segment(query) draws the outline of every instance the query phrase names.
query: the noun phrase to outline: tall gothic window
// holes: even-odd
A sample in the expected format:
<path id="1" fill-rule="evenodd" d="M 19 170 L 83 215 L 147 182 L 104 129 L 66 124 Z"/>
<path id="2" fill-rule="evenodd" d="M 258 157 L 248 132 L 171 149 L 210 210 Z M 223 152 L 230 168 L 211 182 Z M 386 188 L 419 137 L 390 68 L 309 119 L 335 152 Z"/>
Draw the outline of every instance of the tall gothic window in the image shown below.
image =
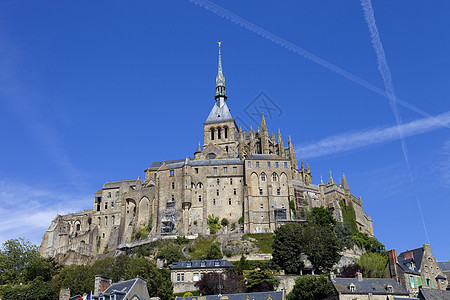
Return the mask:
<path id="1" fill-rule="evenodd" d="M 210 130 L 211 136 L 211 140 L 214 140 L 215 136 L 214 137 L 215 133 L 214 130 L 215 132 L 214 128 L 211 128 Z"/>
<path id="2" fill-rule="evenodd" d="M 224 127 L 224 137 L 225 139 L 228 138 L 228 127 Z"/>
<path id="3" fill-rule="evenodd" d="M 219 128 L 221 127 L 217 128 L 217 138 L 220 139 L 221 139 L 221 128 Z"/>

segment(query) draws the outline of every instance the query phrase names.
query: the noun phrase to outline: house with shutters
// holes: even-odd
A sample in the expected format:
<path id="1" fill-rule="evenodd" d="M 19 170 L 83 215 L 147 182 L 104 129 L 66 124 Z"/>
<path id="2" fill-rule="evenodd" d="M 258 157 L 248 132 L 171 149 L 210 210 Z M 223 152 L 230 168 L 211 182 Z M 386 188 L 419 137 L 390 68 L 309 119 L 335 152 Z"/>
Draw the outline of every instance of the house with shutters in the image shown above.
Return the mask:
<path id="1" fill-rule="evenodd" d="M 431 289 L 444 290 L 447 288 L 448 282 L 446 275 L 442 271 L 439 265 L 431 251 L 431 246 L 424 243 L 422 247 L 405 251 L 397 255 L 396 249 L 388 250 L 388 263 L 386 271 L 389 278 L 395 279 L 399 283 L 415 297 L 419 296 L 419 289 Z"/>

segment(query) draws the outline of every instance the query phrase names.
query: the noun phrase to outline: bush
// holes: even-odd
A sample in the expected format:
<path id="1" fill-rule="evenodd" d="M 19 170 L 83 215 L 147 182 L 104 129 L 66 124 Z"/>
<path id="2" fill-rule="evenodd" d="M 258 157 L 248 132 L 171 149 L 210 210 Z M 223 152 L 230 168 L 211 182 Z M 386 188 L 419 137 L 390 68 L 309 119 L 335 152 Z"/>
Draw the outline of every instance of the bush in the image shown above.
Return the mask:
<path id="1" fill-rule="evenodd" d="M 229 223 L 228 219 L 224 218 L 221 220 L 221 225 L 224 227 L 228 226 Z"/>
<path id="2" fill-rule="evenodd" d="M 210 230 L 210 233 L 213 234 L 217 233 L 217 232 L 221 227 L 221 225 L 219 223 L 219 217 L 209 216 L 208 215 L 207 222 L 208 226 Z"/>
<path id="3" fill-rule="evenodd" d="M 207 259 L 219 259 L 223 258 L 223 255 L 220 248 L 220 243 L 216 242 L 215 242 L 213 243 L 212 243 L 208 251 L 207 255 Z"/>
<path id="4" fill-rule="evenodd" d="M 295 300 L 299 299 L 306 300 L 317 300 L 326 299 L 335 292 L 332 284 L 329 279 L 325 276 L 301 276 L 296 279 L 295 284 L 293 289 L 287 296 L 286 300 Z"/>

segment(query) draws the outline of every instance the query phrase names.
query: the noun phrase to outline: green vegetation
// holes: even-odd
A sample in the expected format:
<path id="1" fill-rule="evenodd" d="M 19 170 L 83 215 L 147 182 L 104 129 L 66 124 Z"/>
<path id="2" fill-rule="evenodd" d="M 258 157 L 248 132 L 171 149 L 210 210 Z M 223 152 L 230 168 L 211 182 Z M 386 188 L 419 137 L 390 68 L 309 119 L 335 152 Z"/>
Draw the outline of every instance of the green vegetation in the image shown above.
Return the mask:
<path id="1" fill-rule="evenodd" d="M 268 270 L 257 270 L 249 272 L 245 277 L 247 292 L 257 292 L 274 291 L 279 284 L 279 280 L 275 278 L 273 274 Z"/>
<path id="2" fill-rule="evenodd" d="M 209 216 L 208 215 L 207 222 L 208 226 L 210 230 L 210 234 L 216 234 L 217 232 L 221 227 L 220 223 L 219 222 L 219 217 Z"/>
<path id="3" fill-rule="evenodd" d="M 220 245 L 222 245 L 218 242 L 214 242 L 211 244 L 206 256 L 207 259 L 219 259 L 223 258 L 223 254 L 222 254 Z"/>
<path id="4" fill-rule="evenodd" d="M 241 257 L 239 261 L 236 265 L 236 273 L 240 275 L 242 275 L 244 270 L 250 270 L 250 265 L 248 261 L 243 254 Z"/>
<path id="5" fill-rule="evenodd" d="M 358 232 L 353 238 L 354 243 L 361 248 L 364 248 L 367 252 L 378 253 L 383 254 L 381 255 L 387 256 L 387 254 L 385 250 L 385 246 L 374 237 L 370 237 L 367 233 L 362 233 Z"/>
<path id="6" fill-rule="evenodd" d="M 174 298 L 179 297 L 190 297 L 186 294 L 190 294 L 190 296 L 198 296 L 200 295 L 199 291 L 187 291 L 189 292 L 185 292 L 173 293 L 173 296 Z"/>
<path id="7" fill-rule="evenodd" d="M 351 201 L 347 204 L 343 201 L 345 200 L 340 200 L 339 203 L 342 211 L 343 219 L 344 223 L 349 227 L 353 236 L 354 236 L 359 232 L 357 227 L 356 220 L 356 216 L 355 211 L 351 202 Z"/>
<path id="8" fill-rule="evenodd" d="M 221 226 L 224 227 L 228 226 L 229 222 L 228 219 L 224 218 L 221 220 Z"/>
<path id="9" fill-rule="evenodd" d="M 388 259 L 388 257 L 379 253 L 371 253 L 369 252 L 362 255 L 360 259 L 355 260 L 356 265 L 358 265 L 362 268 L 363 276 L 367 278 L 384 278 L 386 275 L 386 266 Z"/>
<path id="10" fill-rule="evenodd" d="M 261 253 L 273 254 L 273 248 L 272 246 L 274 242 L 274 234 L 272 233 L 254 233 L 252 234 L 245 234 L 240 238 L 244 240 L 248 240 L 252 241 L 253 244 L 259 248 Z M 251 240 L 254 239 L 255 241 Z"/>
<path id="11" fill-rule="evenodd" d="M 160 249 L 156 257 L 166 261 L 167 264 L 171 264 L 171 263 L 180 261 L 184 259 L 184 255 L 182 253 L 182 249 L 179 245 L 175 245 L 171 244 L 173 245 L 168 245 Z"/>
<path id="12" fill-rule="evenodd" d="M 216 236 L 212 236 L 206 237 L 200 236 L 189 246 L 188 250 L 189 250 L 190 259 L 195 260 L 197 260 L 206 259 L 210 250 L 212 246 L 215 242 Z"/>
<path id="13" fill-rule="evenodd" d="M 333 216 L 332 212 L 328 210 L 323 207 L 314 207 L 308 212 L 307 216 L 307 220 L 308 222 L 316 224 L 331 229 L 336 225 L 336 221 Z"/>
<path id="14" fill-rule="evenodd" d="M 298 299 L 307 300 L 317 300 L 326 299 L 334 293 L 334 289 L 329 279 L 325 276 L 299 276 L 296 280 L 293 290 L 287 295 L 287 300 L 294 300 Z"/>

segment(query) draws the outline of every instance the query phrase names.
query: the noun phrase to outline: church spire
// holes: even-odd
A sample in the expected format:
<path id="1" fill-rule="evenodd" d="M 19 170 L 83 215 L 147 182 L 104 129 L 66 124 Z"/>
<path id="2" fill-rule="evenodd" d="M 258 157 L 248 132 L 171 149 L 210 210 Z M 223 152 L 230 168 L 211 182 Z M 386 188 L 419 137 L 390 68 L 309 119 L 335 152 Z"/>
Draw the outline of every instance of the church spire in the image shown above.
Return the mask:
<path id="1" fill-rule="evenodd" d="M 218 70 L 218 73 L 216 77 L 216 91 L 215 98 L 222 97 L 226 98 L 225 85 L 225 80 L 222 69 L 221 54 L 221 43 L 223 42 L 218 42 L 219 50 Z"/>

